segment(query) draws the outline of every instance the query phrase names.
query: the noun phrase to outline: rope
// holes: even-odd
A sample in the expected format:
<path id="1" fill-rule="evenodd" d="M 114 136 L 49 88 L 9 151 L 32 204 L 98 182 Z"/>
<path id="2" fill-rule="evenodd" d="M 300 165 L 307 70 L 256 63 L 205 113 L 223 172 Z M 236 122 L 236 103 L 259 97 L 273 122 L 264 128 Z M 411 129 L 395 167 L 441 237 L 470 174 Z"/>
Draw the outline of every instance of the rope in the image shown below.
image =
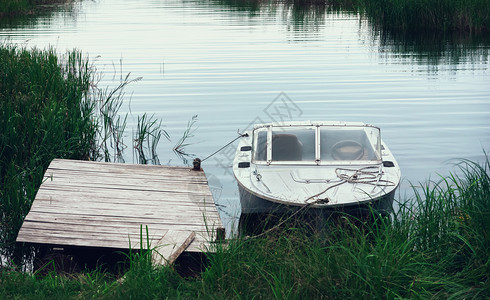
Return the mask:
<path id="1" fill-rule="evenodd" d="M 338 178 L 345 181 L 345 182 L 354 183 L 370 184 L 370 185 L 387 187 L 385 186 L 395 186 L 395 183 L 391 181 L 381 179 L 382 174 L 379 167 L 371 166 L 358 169 L 353 169 L 337 168 L 335 171 Z M 340 173 L 340 171 L 355 172 L 350 177 L 346 174 Z M 375 171 L 366 171 L 366 170 L 375 168 Z"/>
<path id="2" fill-rule="evenodd" d="M 228 143 L 224 146 L 220 148 L 216 151 L 214 152 L 210 155 L 201 160 L 201 162 L 202 162 L 213 156 L 237 140 L 242 137 L 246 137 L 249 135 L 246 133 L 241 135 L 239 131 L 237 131 L 238 135 L 237 137 Z"/>
<path id="3" fill-rule="evenodd" d="M 329 190 L 333 188 L 341 185 L 345 183 L 358 184 L 356 183 L 373 185 L 374 187 L 381 186 L 379 187 L 395 186 L 394 182 L 387 180 L 381 179 L 382 174 L 379 167 L 374 166 L 362 167 L 364 168 L 356 169 L 336 168 L 335 171 L 337 177 L 342 181 L 329 187 L 321 192 L 309 197 L 305 201 L 306 204 L 308 201 L 323 194 Z M 324 199 L 318 199 L 311 203 L 317 203 L 326 200 Z M 353 172 L 353 174 L 349 176 L 349 175 L 345 173 L 341 173 L 341 171 L 349 172 Z M 366 171 L 369 169 L 377 169 L 373 171 Z"/>

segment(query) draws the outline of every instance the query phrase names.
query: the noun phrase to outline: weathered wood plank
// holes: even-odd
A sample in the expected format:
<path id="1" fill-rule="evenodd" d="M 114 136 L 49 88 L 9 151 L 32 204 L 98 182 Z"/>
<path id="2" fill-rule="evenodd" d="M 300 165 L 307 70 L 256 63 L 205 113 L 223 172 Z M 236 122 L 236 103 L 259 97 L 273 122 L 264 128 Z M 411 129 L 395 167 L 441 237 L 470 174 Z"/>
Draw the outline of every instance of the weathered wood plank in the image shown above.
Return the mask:
<path id="1" fill-rule="evenodd" d="M 110 240 L 110 237 L 107 237 L 102 240 L 93 240 L 85 238 L 75 237 L 56 237 L 50 236 L 49 241 L 33 233 L 29 238 L 28 243 L 34 244 L 57 245 L 62 247 L 65 246 L 73 246 L 96 247 L 126 249 L 133 249 L 146 248 L 146 237 L 142 245 L 140 245 L 140 240 L 138 236 L 131 237 L 131 244 L 129 243 L 129 239 L 124 240 L 118 239 Z M 188 251 L 201 252 L 203 249 L 210 248 L 212 244 L 207 239 L 200 237 L 202 238 L 195 238 L 189 246 Z M 150 240 L 150 245 L 154 245 L 159 239 Z"/>
<path id="2" fill-rule="evenodd" d="M 119 179 L 122 181 L 132 181 L 136 182 L 139 181 L 163 183 L 167 182 L 187 184 L 189 181 L 197 184 L 206 184 L 207 179 L 202 172 L 197 172 L 189 170 L 178 174 L 134 174 L 130 171 L 127 173 L 101 172 L 93 172 L 69 170 L 53 169 L 48 169 L 44 176 L 45 180 L 50 181 L 61 179 L 73 178 L 73 175 L 86 178 L 95 181 L 111 181 Z"/>
<path id="3" fill-rule="evenodd" d="M 180 226 L 180 224 L 137 224 L 137 223 L 122 225 L 118 223 L 103 223 L 96 226 L 89 224 L 58 223 L 54 222 L 38 222 L 26 221 L 24 225 L 24 229 L 36 229 L 49 230 L 72 233 L 75 232 L 91 232 L 120 233 L 125 234 L 130 233 L 135 234 L 139 233 L 142 227 L 145 231 L 147 225 L 149 232 L 157 232 L 168 229 L 179 230 L 187 230 L 201 232 L 208 234 L 206 226 L 200 225 L 188 225 Z M 62 230 L 60 230 L 60 225 L 62 225 Z M 97 227 L 97 231 L 93 229 Z"/>
<path id="4" fill-rule="evenodd" d="M 165 234 L 166 230 L 160 231 L 158 235 L 154 234 L 147 237 L 145 232 L 143 236 L 139 234 L 129 234 L 124 236 L 120 236 L 112 234 L 95 234 L 66 236 L 49 230 L 45 231 L 37 229 L 26 229 L 25 234 L 29 241 L 17 241 L 21 242 L 66 246 L 78 246 L 99 247 L 123 249 L 146 249 L 149 242 L 150 248 L 155 247 L 160 239 L 160 234 Z M 203 237 L 201 232 L 197 232 L 196 236 L 189 246 L 189 250 L 200 251 L 205 247 L 209 247 L 209 243 L 207 239 Z M 45 240 L 47 236 L 49 239 Z"/>
<path id="5" fill-rule="evenodd" d="M 189 246 L 196 236 L 195 232 L 180 231 L 174 230 L 169 230 L 162 239 L 159 240 L 153 250 L 152 256 L 152 260 L 153 264 L 164 265 L 169 265 L 173 264 L 180 254 Z"/>
<path id="6" fill-rule="evenodd" d="M 206 212 L 213 213 L 212 208 L 208 207 L 199 207 L 198 205 L 186 204 L 182 206 L 169 204 L 160 206 L 151 204 L 153 205 L 144 206 L 144 203 L 135 203 L 131 204 L 127 203 L 121 203 L 117 204 L 113 203 L 97 202 L 82 202 L 72 203 L 68 209 L 62 201 L 52 202 L 48 201 L 41 201 L 32 205 L 31 211 L 59 212 L 78 213 L 94 212 L 98 215 L 111 215 L 115 213 L 124 216 L 142 217 L 147 216 L 158 215 L 162 217 L 175 215 L 181 212 L 188 212 L 191 214 L 197 214 L 201 216 Z M 73 210 L 78 210 L 78 212 L 74 212 Z"/>
<path id="7" fill-rule="evenodd" d="M 48 168 L 44 176 L 47 179 L 54 179 L 57 177 L 66 177 L 73 174 L 86 176 L 90 178 L 95 177 L 107 176 L 127 179 L 137 179 L 154 180 L 158 181 L 165 180 L 177 182 L 186 181 L 191 178 L 197 182 L 205 182 L 206 178 L 202 171 L 194 171 L 190 170 L 180 171 L 176 173 L 168 173 L 168 170 L 164 169 L 157 169 L 158 173 L 154 172 L 142 174 L 133 172 L 133 170 L 127 170 L 127 172 L 121 172 L 99 171 L 80 170 L 64 169 Z"/>
<path id="8" fill-rule="evenodd" d="M 162 232 L 166 232 L 167 230 L 180 231 L 191 231 L 190 228 L 184 228 L 176 226 L 171 226 L 168 228 L 144 227 L 134 226 L 136 227 L 121 228 L 101 227 L 98 231 L 94 231 L 90 228 L 78 226 L 67 226 L 61 231 L 55 229 L 51 226 L 39 226 L 33 227 L 27 226 L 23 229 L 27 233 L 36 231 L 38 234 L 43 232 L 52 236 L 77 238 L 82 236 L 87 239 L 99 240 L 101 239 L 105 240 L 108 239 L 116 240 L 127 244 L 129 240 L 129 237 L 132 237 L 133 241 L 140 240 L 141 236 L 146 241 L 147 234 L 146 230 L 148 229 L 148 236 L 151 240 L 160 239 Z M 210 234 L 202 229 L 198 231 L 195 231 L 201 238 Z"/>
<path id="9" fill-rule="evenodd" d="M 196 222 L 195 224 L 191 224 L 191 222 L 184 223 L 173 223 L 160 219 L 148 219 L 143 222 L 138 218 L 103 217 L 99 218 L 88 216 L 79 215 L 75 217 L 71 215 L 60 215 L 54 218 L 50 217 L 45 214 L 34 214 L 24 221 L 26 227 L 42 226 L 41 224 L 48 223 L 55 224 L 52 226 L 64 226 L 64 224 L 98 226 L 112 226 L 116 227 L 135 226 L 140 226 L 141 224 L 151 226 L 157 228 L 171 228 L 172 226 L 184 228 L 187 230 L 197 231 L 201 230 L 206 231 L 211 231 L 215 225 L 219 225 L 218 219 L 215 224 L 207 221 L 205 225 L 201 222 Z"/>
<path id="10" fill-rule="evenodd" d="M 196 189 L 199 188 L 199 185 L 194 185 L 190 184 L 180 185 L 175 184 L 173 185 L 153 185 L 150 183 L 141 182 L 135 183 L 129 182 L 129 184 L 125 186 L 124 182 L 119 182 L 115 181 L 111 183 L 109 182 L 102 183 L 94 182 L 84 182 L 83 178 L 79 178 L 79 182 L 77 179 L 70 179 L 66 180 L 62 179 L 59 179 L 55 181 L 47 181 L 43 184 L 47 186 L 61 186 L 66 187 L 81 188 L 86 187 L 94 189 L 117 189 L 123 191 L 145 191 L 183 193 L 189 193 L 200 194 L 203 192 Z"/>
<path id="11" fill-rule="evenodd" d="M 86 214 L 79 214 L 73 213 L 69 214 L 63 213 L 56 213 L 34 212 L 30 212 L 26 218 L 26 220 L 33 221 L 46 221 L 59 222 L 65 219 L 77 219 L 84 222 L 106 221 L 117 222 L 125 222 L 141 224 L 149 224 L 153 223 L 168 224 L 197 225 L 202 224 L 206 224 L 211 227 L 213 223 L 220 224 L 220 219 L 216 216 L 208 216 L 204 219 L 187 218 L 183 222 L 177 223 L 173 220 L 166 220 L 159 217 L 155 218 L 147 217 L 143 221 L 141 217 L 109 215 L 109 216 Z"/>
<path id="12" fill-rule="evenodd" d="M 74 203 L 68 208 L 64 205 L 65 203 L 56 199 L 43 199 L 32 205 L 31 211 L 51 210 L 56 209 L 61 212 L 71 212 L 75 209 L 103 210 L 110 211 L 115 211 L 117 208 L 125 211 L 124 215 L 130 215 L 137 216 L 141 213 L 142 214 L 151 209 L 153 211 L 162 214 L 162 216 L 175 214 L 181 212 L 197 213 L 201 215 L 213 209 L 211 206 L 197 203 L 188 203 L 186 202 L 181 205 L 174 203 L 167 203 L 160 205 L 146 201 L 139 201 L 132 203 L 117 201 L 111 202 L 81 201 Z M 131 212 L 127 212 L 127 210 L 132 210 Z"/>
<path id="13" fill-rule="evenodd" d="M 168 192 L 162 191 L 149 191 L 147 190 L 143 191 L 129 190 L 107 189 L 91 189 L 87 187 L 55 187 L 43 185 L 43 189 L 38 191 L 37 197 L 46 199 L 60 197 L 65 201 L 64 198 L 69 192 L 69 194 L 84 200 L 103 201 L 112 201 L 116 200 L 121 201 L 131 201 L 141 199 L 147 200 L 150 199 L 155 202 L 159 199 L 165 198 L 165 202 L 175 202 L 179 203 L 190 202 L 196 203 L 196 198 L 200 202 L 204 202 L 204 200 L 209 199 L 208 203 L 212 203 L 214 207 L 211 194 L 203 194 L 185 193 L 177 192 L 173 193 L 171 198 L 168 197 Z"/>
<path id="14" fill-rule="evenodd" d="M 153 220 L 161 220 L 161 224 L 179 224 L 183 226 L 188 225 L 195 225 L 206 224 L 206 226 L 211 227 L 212 226 L 219 227 L 220 219 L 217 217 L 210 217 L 203 221 L 202 218 L 194 216 L 187 217 L 183 216 L 176 216 L 172 218 L 168 217 L 168 218 L 163 219 L 157 216 L 148 215 L 144 219 Z M 101 219 L 106 218 L 118 219 L 122 221 L 129 219 L 133 220 L 139 224 L 143 224 L 147 223 L 142 218 L 132 217 L 127 217 L 115 215 L 110 215 L 90 214 L 90 212 L 84 215 L 82 214 L 63 214 L 70 217 L 85 220 L 89 220 L 95 218 Z M 59 222 L 59 218 L 49 216 L 43 219 L 46 221 Z M 36 212 L 43 215 L 56 214 L 55 212 L 51 211 L 46 211 L 42 212 Z M 40 217 L 36 218 L 38 219 L 33 219 L 33 216 L 25 219 L 28 220 L 33 221 L 40 220 L 44 220 Z M 22 231 L 22 227 L 19 233 L 19 235 Z"/>
<path id="15" fill-rule="evenodd" d="M 111 172 L 125 174 L 132 172 L 135 174 L 162 174 L 179 175 L 179 173 L 190 173 L 190 167 L 167 166 L 153 165 L 143 165 L 131 164 L 117 163 L 95 162 L 74 160 L 56 159 L 51 162 L 48 169 L 57 169 L 74 170 L 78 171 L 83 170 L 90 172 L 98 173 Z M 193 171 L 197 174 L 205 172 Z"/>

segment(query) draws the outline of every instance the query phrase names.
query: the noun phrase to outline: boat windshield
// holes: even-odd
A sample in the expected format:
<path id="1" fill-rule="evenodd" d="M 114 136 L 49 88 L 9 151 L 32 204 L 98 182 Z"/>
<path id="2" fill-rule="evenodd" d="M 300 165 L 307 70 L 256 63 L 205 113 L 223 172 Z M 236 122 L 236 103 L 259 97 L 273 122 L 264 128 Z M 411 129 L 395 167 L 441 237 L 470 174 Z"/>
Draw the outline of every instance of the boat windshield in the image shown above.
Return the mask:
<path id="1" fill-rule="evenodd" d="M 321 125 L 319 126 L 270 126 L 258 128 L 254 130 L 254 160 L 260 162 L 274 163 L 297 162 L 317 164 L 330 163 L 337 163 L 340 161 L 374 161 L 379 162 L 381 159 L 381 144 L 379 128 L 370 126 L 331 126 Z"/>

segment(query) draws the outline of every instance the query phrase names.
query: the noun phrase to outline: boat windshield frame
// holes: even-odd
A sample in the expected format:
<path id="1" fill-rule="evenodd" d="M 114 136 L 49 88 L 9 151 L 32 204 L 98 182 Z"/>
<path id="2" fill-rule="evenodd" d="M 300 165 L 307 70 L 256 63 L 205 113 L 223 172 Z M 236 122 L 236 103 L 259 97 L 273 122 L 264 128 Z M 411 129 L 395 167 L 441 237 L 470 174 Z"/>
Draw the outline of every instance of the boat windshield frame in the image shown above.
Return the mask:
<path id="1" fill-rule="evenodd" d="M 281 125 L 266 124 L 256 126 L 252 133 L 252 163 L 260 165 L 360 165 L 382 164 L 382 145 L 380 128 L 369 124 L 358 123 L 352 124 L 339 122 L 332 124 L 315 124 Z"/>

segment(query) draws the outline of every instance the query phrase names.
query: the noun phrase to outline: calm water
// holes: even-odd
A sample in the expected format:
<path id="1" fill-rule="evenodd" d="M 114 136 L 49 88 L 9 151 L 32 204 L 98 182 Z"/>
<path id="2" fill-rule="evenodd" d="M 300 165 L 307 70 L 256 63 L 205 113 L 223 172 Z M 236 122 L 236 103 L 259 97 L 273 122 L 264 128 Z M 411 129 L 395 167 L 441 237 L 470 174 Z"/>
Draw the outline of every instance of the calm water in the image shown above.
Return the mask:
<path id="1" fill-rule="evenodd" d="M 234 138 L 237 131 L 247 129 L 251 123 L 292 120 L 332 120 L 361 121 L 381 126 L 383 138 L 400 162 L 404 180 L 400 189 L 400 197 L 411 193 L 410 182 L 417 183 L 454 170 L 449 161 L 458 157 L 483 161 L 483 149 L 490 150 L 490 43 L 470 40 L 418 41 L 414 39 L 394 39 L 381 37 L 356 15 L 310 10 L 296 10 L 282 5 L 248 8 L 228 6 L 227 1 L 145 0 L 100 0 L 80 2 L 41 17 L 0 25 L 0 39 L 16 44 L 41 48 L 52 46 L 61 52 L 75 48 L 90 56 L 104 76 L 100 85 L 116 86 L 121 75 L 131 72 L 132 79 L 140 76 L 144 79 L 126 88 L 128 103 L 121 109 L 133 116 L 128 125 L 127 145 L 129 144 L 135 116 L 148 112 L 162 119 L 173 141 L 162 141 L 159 150 L 161 164 L 182 164 L 183 160 L 170 151 L 194 114 L 199 116 L 194 136 L 185 150 L 191 154 L 203 158 Z M 239 211 L 238 192 L 230 169 L 234 148 L 230 147 L 207 160 L 203 165 L 227 226 L 231 226 Z M 129 153 L 128 162 L 133 160 Z"/>

